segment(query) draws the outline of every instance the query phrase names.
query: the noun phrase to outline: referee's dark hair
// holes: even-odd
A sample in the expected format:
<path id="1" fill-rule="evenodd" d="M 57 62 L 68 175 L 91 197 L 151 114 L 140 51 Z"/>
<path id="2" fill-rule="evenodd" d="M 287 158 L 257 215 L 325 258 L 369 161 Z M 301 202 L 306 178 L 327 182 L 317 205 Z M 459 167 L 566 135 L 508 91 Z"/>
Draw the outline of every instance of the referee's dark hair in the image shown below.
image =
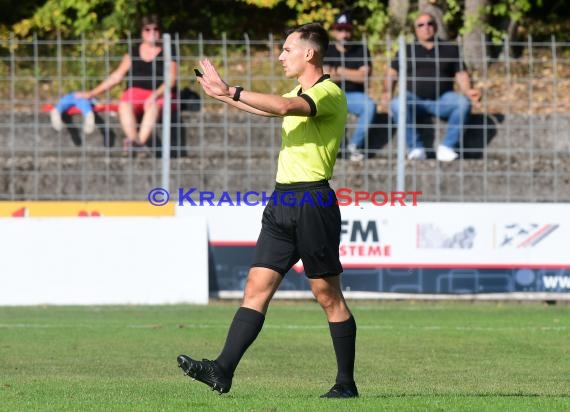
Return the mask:
<path id="1" fill-rule="evenodd" d="M 329 44 L 329 37 L 327 32 L 320 23 L 308 23 L 289 29 L 286 33 L 286 37 L 293 33 L 300 33 L 300 38 L 303 40 L 307 40 L 312 42 L 316 47 L 316 51 L 320 62 L 322 63 L 325 54 Z"/>

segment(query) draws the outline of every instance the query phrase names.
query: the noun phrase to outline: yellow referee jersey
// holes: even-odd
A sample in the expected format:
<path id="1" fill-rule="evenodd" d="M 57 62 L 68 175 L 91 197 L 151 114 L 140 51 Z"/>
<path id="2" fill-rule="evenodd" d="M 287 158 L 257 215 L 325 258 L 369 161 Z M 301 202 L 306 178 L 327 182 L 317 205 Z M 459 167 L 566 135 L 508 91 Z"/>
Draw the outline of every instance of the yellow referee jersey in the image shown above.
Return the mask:
<path id="1" fill-rule="evenodd" d="M 276 179 L 277 183 L 286 183 L 311 182 L 331 179 L 339 146 L 344 136 L 347 117 L 347 105 L 345 93 L 334 83 L 330 80 L 328 75 L 324 75 L 319 81 L 308 90 L 302 91 L 300 85 L 288 93 L 284 94 L 284 97 L 302 96 L 310 105 L 313 111 L 309 117 L 299 116 L 284 116 L 282 127 L 282 140 Z"/>

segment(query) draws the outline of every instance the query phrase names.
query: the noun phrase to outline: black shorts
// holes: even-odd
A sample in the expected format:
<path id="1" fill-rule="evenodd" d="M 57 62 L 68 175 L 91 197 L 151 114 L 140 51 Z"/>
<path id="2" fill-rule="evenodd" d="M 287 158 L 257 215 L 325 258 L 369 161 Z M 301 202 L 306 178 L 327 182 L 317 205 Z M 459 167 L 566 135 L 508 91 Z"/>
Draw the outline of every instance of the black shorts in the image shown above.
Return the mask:
<path id="1" fill-rule="evenodd" d="M 252 267 L 266 267 L 285 275 L 298 260 L 302 260 L 306 275 L 310 278 L 319 278 L 337 275 L 343 271 L 339 258 L 339 250 L 341 227 L 341 216 L 335 193 L 330 187 L 327 181 L 316 182 L 287 184 L 277 184 L 271 198 L 265 208 L 262 219 L 262 228 L 258 239 Z"/>

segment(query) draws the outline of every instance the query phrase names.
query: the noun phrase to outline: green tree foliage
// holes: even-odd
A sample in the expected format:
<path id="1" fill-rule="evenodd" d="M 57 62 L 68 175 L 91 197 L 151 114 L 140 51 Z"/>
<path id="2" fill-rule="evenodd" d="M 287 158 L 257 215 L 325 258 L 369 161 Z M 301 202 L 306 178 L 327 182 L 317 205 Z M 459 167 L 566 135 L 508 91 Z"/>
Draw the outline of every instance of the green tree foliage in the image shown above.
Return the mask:
<path id="1" fill-rule="evenodd" d="M 24 19 L 13 25 L 12 29 L 15 35 L 22 38 L 29 37 L 32 32 L 36 32 L 39 36 L 46 37 L 55 36 L 57 32 L 63 37 L 79 37 L 90 32 L 101 32 L 107 37 L 114 37 L 134 27 L 139 11 L 137 0 L 48 0 L 29 17 Z"/>
<path id="2" fill-rule="evenodd" d="M 321 22 L 325 27 L 329 27 L 334 20 L 335 15 L 345 8 L 343 4 L 337 5 L 333 2 L 324 0 L 239 0 L 243 2 L 261 8 L 271 9 L 283 4 L 294 13 L 287 23 L 290 25 L 302 24 L 310 22 Z"/>
<path id="3" fill-rule="evenodd" d="M 64 38 L 93 37 L 116 38 L 124 37 L 128 32 L 137 33 L 139 17 L 153 11 L 162 17 L 164 25 L 169 31 L 178 33 L 183 37 L 193 37 L 201 33 L 206 38 L 219 38 L 224 34 L 229 38 L 242 38 L 246 32 L 251 38 L 264 38 L 270 33 L 281 34 L 288 26 L 312 21 L 320 21 L 329 29 L 336 14 L 344 10 L 350 10 L 355 18 L 358 30 L 373 40 L 381 38 L 388 32 L 387 0 L 171 0 L 167 1 L 151 0 L 18 0 L 18 6 L 14 6 L 14 0 L 0 0 L 3 14 L 0 18 L 0 37 L 5 39 L 10 31 L 20 38 L 30 37 L 33 32 L 44 38 L 55 37 L 58 33 Z M 493 0 L 485 10 L 489 23 L 486 31 L 495 38 L 500 38 L 504 19 L 519 22 L 525 31 L 531 35 L 534 28 L 544 35 L 549 31 L 557 34 L 560 39 L 568 39 L 567 21 L 570 14 L 570 3 L 558 0 Z M 441 0 L 437 2 L 445 12 L 445 20 L 454 33 L 465 32 L 478 22 L 463 21 L 464 0 Z M 410 18 L 417 12 L 419 0 L 410 0 Z"/>
<path id="4" fill-rule="evenodd" d="M 541 0 L 539 0 L 532 2 L 529 0 L 504 0 L 500 2 L 490 2 L 490 4 L 486 6 L 484 12 L 489 16 L 490 20 L 500 21 L 504 21 L 507 19 L 513 24 L 518 24 L 522 21 L 524 17 L 531 9 L 534 3 L 538 6 L 542 5 Z M 486 31 L 494 42 L 498 43 L 504 38 L 504 27 L 489 25 L 485 25 Z M 465 21 L 463 32 L 471 30 L 472 26 L 479 24 L 479 20 L 475 19 L 472 21 Z"/>
<path id="5" fill-rule="evenodd" d="M 389 21 L 386 10 L 386 1 L 382 0 L 361 0 L 341 2 L 337 1 L 313 0 L 240 0 L 246 3 L 259 7 L 271 9 L 281 4 L 286 4 L 288 8 L 294 12 L 293 17 L 287 23 L 290 25 L 300 24 L 317 21 L 323 24 L 325 28 L 330 29 L 334 21 L 335 16 L 344 11 L 350 11 L 355 23 L 357 34 L 361 34 L 366 35 L 368 39 L 375 41 L 384 35 L 387 25 Z"/>
<path id="6" fill-rule="evenodd" d="M 83 35 L 91 37 L 101 37 L 114 39 L 123 38 L 129 33 L 138 33 L 140 17 L 146 14 L 155 13 L 159 15 L 165 28 L 169 31 L 187 37 L 194 37 L 201 33 L 208 38 L 220 38 L 224 33 L 230 38 L 242 38 L 246 33 L 253 38 L 265 37 L 270 33 L 281 33 L 294 16 L 294 11 L 283 2 L 278 2 L 269 10 L 238 0 L 174 0 L 168 1 L 140 0 L 22 0 L 31 3 L 27 13 L 15 15 L 10 19 L 0 19 L 0 33 L 5 33 L 2 37 L 6 38 L 8 31 L 13 33 L 19 38 L 29 38 L 34 32 L 41 38 L 49 38 L 59 35 L 63 38 L 78 38 Z"/>
<path id="7" fill-rule="evenodd" d="M 362 17 L 363 26 L 362 30 L 371 41 L 375 42 L 384 37 L 386 33 L 390 19 L 387 10 L 386 2 L 379 0 L 357 0 L 355 3 L 355 7 L 359 10 Z"/>
<path id="8" fill-rule="evenodd" d="M 241 0 L 244 2 L 248 4 L 256 6 L 262 8 L 272 8 L 274 7 L 281 2 L 283 1 L 281 0 Z"/>

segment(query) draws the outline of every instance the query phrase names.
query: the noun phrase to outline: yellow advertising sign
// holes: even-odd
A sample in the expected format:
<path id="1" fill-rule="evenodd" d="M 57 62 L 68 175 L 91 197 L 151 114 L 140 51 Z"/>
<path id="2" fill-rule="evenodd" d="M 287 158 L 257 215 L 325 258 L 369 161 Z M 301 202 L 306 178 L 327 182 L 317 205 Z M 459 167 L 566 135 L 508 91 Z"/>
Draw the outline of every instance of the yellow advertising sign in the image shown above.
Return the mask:
<path id="1" fill-rule="evenodd" d="M 29 217 L 94 217 L 117 216 L 174 216 L 174 203 L 161 206 L 154 206 L 148 202 L 142 201 L 122 202 L 124 201 L 106 202 L 84 202 L 62 201 L 25 201 L 19 202 L 9 201 L 7 202 L 0 202 L 0 217 L 12 217 L 16 218 Z"/>

